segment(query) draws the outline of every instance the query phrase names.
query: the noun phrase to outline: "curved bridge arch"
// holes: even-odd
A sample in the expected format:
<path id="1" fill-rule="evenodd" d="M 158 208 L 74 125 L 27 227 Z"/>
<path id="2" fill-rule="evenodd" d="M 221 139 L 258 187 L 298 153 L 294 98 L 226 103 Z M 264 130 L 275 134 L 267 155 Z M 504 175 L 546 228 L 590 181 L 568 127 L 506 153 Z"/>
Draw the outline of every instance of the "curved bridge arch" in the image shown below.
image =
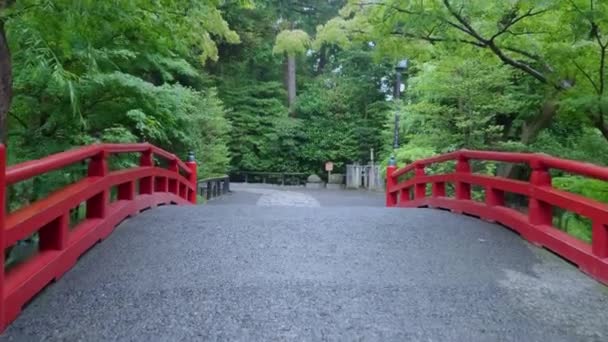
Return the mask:
<path id="1" fill-rule="evenodd" d="M 550 170 L 555 169 L 572 174 L 608 181 L 608 169 L 587 163 L 561 159 L 542 154 L 462 150 L 417 161 L 400 169 L 393 166 L 387 167 L 387 176 L 386 207 L 429 207 L 449 209 L 454 212 L 471 214 L 483 219 L 498 222 L 518 232 L 521 236 L 535 245 L 545 247 L 577 265 L 583 271 L 604 284 L 608 284 L 608 205 L 582 196 L 557 189 L 552 186 Z M 577 239 L 553 226 L 553 206 L 579 214 L 591 220 L 592 224 L 592 244 Z M 490 176 L 472 173 L 470 164 L 471 160 L 525 164 L 531 168 L 531 174 L 528 181 L 522 181 L 495 176 Z M 505 193 L 512 193 L 525 196 L 529 199 L 526 214 L 505 206 Z M 426 169 L 433 164 L 443 163 L 452 161 L 456 163 L 454 172 L 427 175 Z M 485 202 L 474 201 L 471 197 L 471 186 L 480 186 L 485 189 Z M 454 183 L 454 197 L 448 197 L 446 191 L 446 183 Z M 428 184 L 431 188 L 430 194 L 426 193 Z"/>
<path id="2" fill-rule="evenodd" d="M 4 266 L 4 253 L 1 254 L 3 270 L 0 274 L 0 332 L 16 318 L 24 305 L 48 284 L 57 279 L 75 265 L 79 257 L 98 242 L 108 236 L 121 221 L 146 209 L 165 204 L 183 205 L 196 203 L 196 163 L 192 160 L 185 163 L 174 155 L 150 144 L 96 144 L 52 155 L 39 160 L 31 161 L 6 168 L 6 148 L 0 144 L 0 201 L 2 229 L 0 233 L 0 244 L 6 249 L 37 232 L 39 237 L 39 251 L 23 262 L 7 271 Z M 72 165 L 78 163 L 88 163 L 87 177 L 54 192 L 47 197 L 9 213 L 5 213 L 5 195 L 7 186 Z M 108 166 L 108 156 L 126 153 L 140 153 L 140 166 L 110 172 Z M 86 201 L 85 218 L 74 227 L 70 228 L 70 210 Z M 155 157 L 167 160 L 167 168 L 157 167 L 154 161 Z M 117 188 L 116 200 L 110 203 L 110 192 L 113 187 Z"/>

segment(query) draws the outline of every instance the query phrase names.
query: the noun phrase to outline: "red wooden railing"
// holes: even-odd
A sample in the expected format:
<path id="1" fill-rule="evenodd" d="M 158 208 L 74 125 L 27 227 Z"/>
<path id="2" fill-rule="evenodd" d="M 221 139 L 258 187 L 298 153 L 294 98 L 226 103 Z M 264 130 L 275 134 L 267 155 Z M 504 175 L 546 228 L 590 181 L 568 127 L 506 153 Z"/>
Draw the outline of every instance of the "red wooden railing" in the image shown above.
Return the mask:
<path id="1" fill-rule="evenodd" d="M 4 266 L 4 253 L 0 254 L 4 271 L 0 273 L 0 332 L 17 317 L 23 306 L 49 283 L 59 278 L 73 266 L 81 255 L 98 242 L 108 236 L 121 221 L 145 209 L 162 204 L 185 204 L 196 203 L 196 163 L 192 160 L 185 163 L 174 155 L 149 144 L 98 144 L 56 154 L 42 159 L 6 167 L 5 147 L 0 144 L 0 220 L 2 227 L 0 234 L 0 244 L 6 249 L 38 231 L 39 236 L 39 251 L 7 272 Z M 88 173 L 86 177 L 51 194 L 45 198 L 10 213 L 5 213 L 6 187 L 19 182 L 77 163 L 88 161 Z M 108 171 L 108 156 L 122 153 L 140 153 L 140 166 L 116 171 Z M 86 201 L 86 217 L 74 227 L 70 228 L 70 210 Z M 155 167 L 154 156 L 168 161 L 168 168 Z M 110 192 L 113 186 L 117 188 L 117 200 L 110 203 Z"/>
<path id="2" fill-rule="evenodd" d="M 549 170 L 556 169 L 572 174 L 608 181 L 608 168 L 570 160 L 564 160 L 541 154 L 513 153 L 463 150 L 418 161 L 397 170 L 395 166 L 389 166 L 387 170 L 387 179 L 386 206 L 391 207 L 432 207 L 450 209 L 455 212 L 471 214 L 487 220 L 498 222 L 518 232 L 522 237 L 539 246 L 545 247 L 577 265 L 583 272 L 608 285 L 608 205 L 582 196 L 553 188 Z M 573 212 L 590 219 L 592 223 L 592 240 L 591 244 L 579 240 L 553 226 L 553 206 Z M 472 173 L 469 160 L 476 160 L 526 164 L 532 169 L 529 181 L 524 181 Z M 512 193 L 525 196 L 529 199 L 527 211 L 522 212 L 505 206 L 505 193 Z M 443 174 L 427 175 L 424 170 L 430 165 L 448 161 L 456 161 L 455 171 Z M 485 202 L 478 202 L 471 199 L 471 185 L 484 187 L 485 193 Z M 453 197 L 446 197 L 446 183 L 454 183 L 455 193 Z M 427 184 L 431 184 L 430 195 L 427 195 Z M 411 178 L 400 181 L 409 174 Z"/>

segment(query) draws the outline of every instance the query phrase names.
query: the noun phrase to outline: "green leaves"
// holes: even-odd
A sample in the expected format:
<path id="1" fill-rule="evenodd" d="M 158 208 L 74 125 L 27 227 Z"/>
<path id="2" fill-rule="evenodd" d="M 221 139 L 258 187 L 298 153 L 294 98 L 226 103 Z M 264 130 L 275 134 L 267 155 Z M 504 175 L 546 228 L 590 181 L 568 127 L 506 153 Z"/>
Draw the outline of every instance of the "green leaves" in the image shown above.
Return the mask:
<path id="1" fill-rule="evenodd" d="M 604 203 L 608 203 L 608 182 L 591 179 L 575 176 L 562 176 L 560 177 L 554 177 L 552 181 L 553 186 L 559 189 L 584 196 L 586 198 L 590 198 Z M 572 235 L 586 242 L 591 242 L 592 238 L 592 222 L 588 219 L 572 212 L 565 211 L 560 213 L 554 221 L 555 226 L 560 228 Z"/>
<path id="2" fill-rule="evenodd" d="M 229 155 L 225 147 L 229 126 L 224 116 L 224 109 L 202 70 L 204 62 L 218 59 L 217 43 L 227 44 L 238 43 L 240 39 L 223 18 L 216 1 L 178 1 L 172 0 L 150 1 L 46 1 L 20 0 L 6 13 L 7 27 L 13 55 L 15 99 L 10 121 L 10 160 L 26 160 L 65 150 L 73 146 L 99 141 L 116 142 L 148 141 L 183 156 L 192 149 L 203 162 L 200 173 L 222 173 L 226 171 Z"/>
<path id="3" fill-rule="evenodd" d="M 383 139 L 384 119 L 389 108 L 382 90 L 383 78 L 389 69 L 387 65 L 373 61 L 371 52 L 363 50 L 350 50 L 336 53 L 335 64 L 330 64 L 326 72 L 307 84 L 305 90 L 301 92 L 296 108 L 297 115 L 303 122 L 303 135 L 299 158 L 302 165 L 312 172 L 320 172 L 324 162 L 331 160 L 339 168 L 348 163 L 355 162 L 368 162 L 370 155 L 370 149 L 374 148 L 376 156 L 383 151 Z"/>
<path id="4" fill-rule="evenodd" d="M 497 118 L 508 118 L 512 121 L 517 119 L 514 113 L 520 112 L 523 106 L 514 95 L 518 92 L 511 82 L 513 71 L 505 67 L 495 67 L 490 63 L 468 56 L 446 56 L 439 60 L 422 65 L 418 74 L 409 81 L 410 87 L 406 93 L 411 103 L 401 110 L 405 137 L 410 141 L 427 146 L 431 146 L 441 151 L 463 148 L 482 149 L 490 147 L 502 139 L 505 133 L 503 124 Z"/>
<path id="5" fill-rule="evenodd" d="M 259 171 L 279 171 L 286 170 L 295 154 L 289 153 L 289 148 L 294 146 L 291 136 L 296 128 L 294 122 L 288 118 L 288 112 L 282 100 L 285 96 L 284 91 L 279 83 L 273 82 L 256 82 L 247 84 L 237 88 L 228 89 L 224 87 L 224 100 L 229 110 L 227 116 L 233 126 L 229 146 L 232 158 L 232 168 L 236 170 Z M 286 146 L 286 151 L 281 147 Z"/>
<path id="6" fill-rule="evenodd" d="M 286 30 L 282 31 L 277 35 L 275 45 L 273 49 L 273 54 L 281 54 L 285 53 L 289 55 L 295 55 L 300 54 L 305 52 L 307 48 L 310 44 L 310 38 L 307 33 L 301 30 Z"/>

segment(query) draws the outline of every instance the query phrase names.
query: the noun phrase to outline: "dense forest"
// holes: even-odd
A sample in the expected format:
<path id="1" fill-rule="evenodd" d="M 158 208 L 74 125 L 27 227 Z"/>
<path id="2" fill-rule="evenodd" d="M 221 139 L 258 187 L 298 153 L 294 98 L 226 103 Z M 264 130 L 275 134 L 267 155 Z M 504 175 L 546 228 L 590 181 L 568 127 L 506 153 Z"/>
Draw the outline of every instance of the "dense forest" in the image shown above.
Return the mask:
<path id="1" fill-rule="evenodd" d="M 348 162 L 367 162 L 372 148 L 385 163 L 394 152 L 400 165 L 422 157 L 463 148 L 539 152 L 606 165 L 608 161 L 608 103 L 606 99 L 606 57 L 608 50 L 608 2 L 590 0 L 505 1 L 461 0 L 408 1 L 280 0 L 273 1 L 147 0 L 119 1 L 71 0 L 0 0 L 0 131 L 8 149 L 11 164 L 94 142 L 150 142 L 181 155 L 192 149 L 201 163 L 201 176 L 227 173 L 231 171 L 295 171 L 319 173 L 325 161 L 334 161 L 339 171 Z M 555 184 L 595 198 L 608 199 L 606 184 L 558 174 Z M 404 74 L 403 94 L 398 101 L 393 98 L 396 62 L 408 58 L 409 67 Z M 392 151 L 394 113 L 400 114 L 400 147 Z"/>
<path id="2" fill-rule="evenodd" d="M 329 159 L 341 166 L 344 162 L 367 159 L 370 148 L 381 149 L 388 102 L 380 86 L 384 77 L 391 74 L 390 63 L 379 63 L 372 48 L 345 50 L 334 44 L 324 44 L 314 50 L 316 27 L 337 15 L 344 3 L 340 1 L 317 1 L 305 2 L 283 1 L 254 2 L 242 1 L 117 1 L 22 0 L 5 3 L 1 19 L 12 62 L 12 100 L 4 131 L 11 164 L 96 141 L 127 142 L 147 141 L 182 155 L 192 149 L 201 163 L 201 175 L 222 174 L 232 170 L 316 172 Z"/>

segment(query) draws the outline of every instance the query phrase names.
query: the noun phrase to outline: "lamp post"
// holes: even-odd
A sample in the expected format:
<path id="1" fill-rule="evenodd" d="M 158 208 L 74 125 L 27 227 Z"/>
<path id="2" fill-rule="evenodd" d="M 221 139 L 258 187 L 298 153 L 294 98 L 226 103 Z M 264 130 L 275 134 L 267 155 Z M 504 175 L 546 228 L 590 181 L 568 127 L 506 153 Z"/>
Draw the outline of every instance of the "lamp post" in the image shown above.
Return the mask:
<path id="1" fill-rule="evenodd" d="M 396 65 L 395 69 L 396 73 L 396 80 L 395 93 L 394 95 L 396 100 L 400 99 L 401 85 L 402 84 L 406 85 L 407 80 L 408 79 L 402 81 L 402 73 L 405 72 L 407 73 L 407 70 L 409 66 L 409 61 L 408 59 L 404 59 L 400 61 Z M 407 78 L 407 74 L 406 77 Z"/>
<path id="2" fill-rule="evenodd" d="M 396 101 L 400 99 L 401 88 L 401 84 L 404 84 L 407 88 L 407 70 L 409 66 L 409 59 L 403 59 L 398 62 L 395 68 L 396 74 L 396 82 L 394 90 L 394 98 Z M 390 161 L 394 166 L 395 161 L 394 150 L 399 147 L 399 113 L 397 110 L 395 113 L 394 131 L 393 150 L 393 154 Z M 405 71 L 406 77 L 405 81 L 402 81 L 402 75 Z"/>

